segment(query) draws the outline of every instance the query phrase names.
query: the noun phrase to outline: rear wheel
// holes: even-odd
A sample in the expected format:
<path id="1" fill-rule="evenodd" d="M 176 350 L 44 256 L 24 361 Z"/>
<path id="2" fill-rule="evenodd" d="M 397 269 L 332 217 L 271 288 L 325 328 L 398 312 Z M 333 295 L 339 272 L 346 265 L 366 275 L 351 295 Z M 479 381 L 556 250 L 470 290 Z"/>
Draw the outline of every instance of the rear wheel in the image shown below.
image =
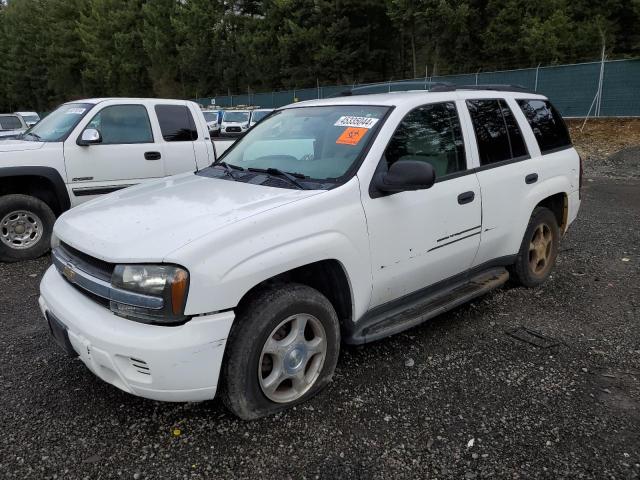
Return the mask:
<path id="1" fill-rule="evenodd" d="M 51 234 L 55 220 L 55 215 L 49 206 L 41 200 L 32 196 L 17 194 L 12 194 L 0 197 L 0 260 L 10 262 L 36 258 L 44 254 L 49 249 Z"/>
<path id="2" fill-rule="evenodd" d="M 243 419 L 254 419 L 280 411 L 310 399 L 330 382 L 338 359 L 340 342 L 340 333 L 338 319 L 331 303 L 315 289 L 301 284 L 286 284 L 259 292 L 249 303 L 239 310 L 228 340 L 223 369 L 222 398 L 229 409 Z"/>
<path id="3" fill-rule="evenodd" d="M 537 207 L 532 214 L 519 251 L 516 261 L 511 269 L 512 276 L 520 284 L 527 287 L 534 287 L 544 282 L 549 276 L 557 257 L 560 237 L 556 217 L 549 209 L 542 207 Z"/>

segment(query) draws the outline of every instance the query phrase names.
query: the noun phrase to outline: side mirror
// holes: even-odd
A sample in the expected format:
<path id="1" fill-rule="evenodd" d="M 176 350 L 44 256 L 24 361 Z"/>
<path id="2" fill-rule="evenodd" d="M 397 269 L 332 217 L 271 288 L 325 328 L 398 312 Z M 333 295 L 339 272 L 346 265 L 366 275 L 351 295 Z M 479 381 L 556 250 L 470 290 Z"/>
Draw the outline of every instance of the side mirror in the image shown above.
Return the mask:
<path id="1" fill-rule="evenodd" d="M 432 165 L 426 162 L 410 160 L 398 161 L 391 165 L 388 172 L 380 174 L 376 177 L 375 185 L 378 190 L 386 194 L 391 194 L 406 191 L 413 191 L 431 188 L 435 181 L 435 171 Z"/>
<path id="2" fill-rule="evenodd" d="M 100 132 L 96 129 L 92 128 L 88 128 L 83 131 L 80 139 L 78 139 L 76 143 L 80 146 L 87 146 L 102 143 L 102 138 Z"/>

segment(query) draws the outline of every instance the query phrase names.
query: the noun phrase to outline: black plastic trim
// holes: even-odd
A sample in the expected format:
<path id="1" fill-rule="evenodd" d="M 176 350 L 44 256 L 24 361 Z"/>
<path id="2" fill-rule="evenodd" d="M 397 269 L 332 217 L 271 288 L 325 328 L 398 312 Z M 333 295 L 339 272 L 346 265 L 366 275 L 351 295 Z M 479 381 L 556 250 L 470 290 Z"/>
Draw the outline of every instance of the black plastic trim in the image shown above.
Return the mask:
<path id="1" fill-rule="evenodd" d="M 78 197 L 82 196 L 99 195 L 111 193 L 128 187 L 136 185 L 137 184 L 127 184 L 125 185 L 102 186 L 98 187 L 78 188 L 72 190 L 75 196 Z"/>
<path id="2" fill-rule="evenodd" d="M 4 167 L 0 168 L 0 178 L 23 176 L 40 177 L 47 179 L 53 184 L 55 194 L 62 212 L 63 212 L 69 209 L 71 205 L 70 199 L 66 187 L 65 182 L 58 171 L 54 168 L 50 167 L 36 166 L 22 166 L 18 167 Z"/>
<path id="3" fill-rule="evenodd" d="M 460 235 L 474 230 L 482 228 L 481 227 L 481 225 L 480 225 L 470 228 L 464 230 L 447 236 L 439 239 L 438 238 L 437 243 Z"/>
<path id="4" fill-rule="evenodd" d="M 514 263 L 517 255 L 508 255 L 491 260 L 454 276 L 418 290 L 399 298 L 373 308 L 368 311 L 355 322 L 350 322 L 345 324 L 345 331 L 343 337 L 344 341 L 349 344 L 361 344 L 367 341 L 358 335 L 358 333 L 384 319 L 386 315 L 398 310 L 411 308 L 417 302 L 427 296 L 433 295 L 440 292 L 445 292 L 453 287 L 471 279 L 482 272 L 487 271 L 493 268 L 509 266 Z"/>
<path id="5" fill-rule="evenodd" d="M 468 235 L 457 239 L 456 239 L 450 242 L 444 243 L 445 244 L 435 246 L 428 250 L 428 252 L 450 245 L 471 237 L 478 235 L 480 235 L 480 231 Z"/>

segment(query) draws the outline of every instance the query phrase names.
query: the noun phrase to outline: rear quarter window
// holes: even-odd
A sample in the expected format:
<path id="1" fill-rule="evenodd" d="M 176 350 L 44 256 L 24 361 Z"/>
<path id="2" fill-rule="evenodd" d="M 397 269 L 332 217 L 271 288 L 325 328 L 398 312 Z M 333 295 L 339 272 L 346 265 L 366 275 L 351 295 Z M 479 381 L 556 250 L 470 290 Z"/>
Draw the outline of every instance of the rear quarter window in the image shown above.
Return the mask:
<path id="1" fill-rule="evenodd" d="M 178 105 L 156 105 L 155 109 L 158 119 L 164 140 L 168 142 L 192 141 L 198 139 L 198 134 L 193 116 L 186 106 Z"/>
<path id="2" fill-rule="evenodd" d="M 568 130 L 561 116 L 548 100 L 521 99 L 516 101 L 523 112 L 529 123 L 540 148 L 542 154 L 548 153 L 572 146 Z"/>

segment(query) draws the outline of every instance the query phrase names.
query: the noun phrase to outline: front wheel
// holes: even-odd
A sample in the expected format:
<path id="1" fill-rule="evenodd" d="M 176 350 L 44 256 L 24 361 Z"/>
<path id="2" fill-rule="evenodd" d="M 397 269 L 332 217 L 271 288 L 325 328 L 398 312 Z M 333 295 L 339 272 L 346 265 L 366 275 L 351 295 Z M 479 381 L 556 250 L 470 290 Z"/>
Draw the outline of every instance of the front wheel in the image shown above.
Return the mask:
<path id="1" fill-rule="evenodd" d="M 10 262 L 36 258 L 44 254 L 50 247 L 51 234 L 55 220 L 55 215 L 49 206 L 40 199 L 28 195 L 16 194 L 0 196 L 0 260 Z"/>
<path id="2" fill-rule="evenodd" d="M 556 217 L 549 209 L 542 207 L 537 207 L 533 212 L 524 236 L 516 261 L 510 270 L 517 283 L 527 287 L 534 287 L 544 282 L 549 276 L 558 254 L 560 235 Z"/>
<path id="3" fill-rule="evenodd" d="M 340 328 L 335 310 L 326 297 L 313 288 L 298 284 L 286 284 L 261 291 L 239 310 L 227 343 L 222 378 L 222 398 L 228 408 L 239 417 L 245 419 L 254 419 L 280 411 L 310 399 L 330 382 L 338 359 L 340 343 Z"/>

